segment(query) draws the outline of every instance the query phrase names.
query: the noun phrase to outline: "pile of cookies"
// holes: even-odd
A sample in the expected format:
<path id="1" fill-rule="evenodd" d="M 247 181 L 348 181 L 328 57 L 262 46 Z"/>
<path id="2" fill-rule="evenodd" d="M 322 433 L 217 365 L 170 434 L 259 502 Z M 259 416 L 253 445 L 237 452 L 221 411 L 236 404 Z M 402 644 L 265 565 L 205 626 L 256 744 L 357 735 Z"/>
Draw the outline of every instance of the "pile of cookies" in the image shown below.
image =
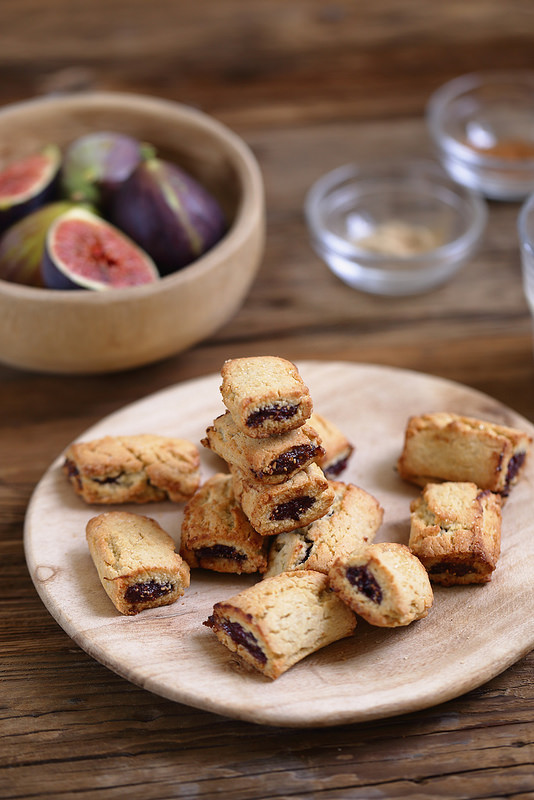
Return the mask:
<path id="1" fill-rule="evenodd" d="M 321 467 L 325 451 L 317 429 L 307 422 L 312 415 L 312 399 L 294 364 L 283 359 L 274 357 L 231 359 L 223 365 L 221 391 L 227 413 L 214 421 L 202 443 L 213 450 L 227 462 L 235 495 L 253 527 L 263 536 L 271 536 L 304 526 L 323 516 L 334 502 L 334 492 Z"/>
<path id="2" fill-rule="evenodd" d="M 426 616 L 434 600 L 431 581 L 445 586 L 489 581 L 500 552 L 501 514 L 506 498 L 522 472 L 531 441 L 527 434 L 505 426 L 443 412 L 410 418 L 397 468 L 400 477 L 423 488 L 412 504 L 409 545 L 374 541 L 384 513 L 377 499 L 360 487 L 338 480 L 354 448 L 337 426 L 314 411 L 308 388 L 293 364 L 276 356 L 232 359 L 223 364 L 221 392 L 225 410 L 207 429 L 201 444 L 224 462 L 224 468 L 201 484 L 199 451 L 187 440 L 148 435 L 110 437 L 69 447 L 63 469 L 75 491 L 89 503 L 142 503 L 165 499 L 185 503 L 179 555 L 171 537 L 151 518 L 128 512 L 111 511 L 90 519 L 86 531 L 89 548 L 103 586 L 118 610 L 125 615 L 174 602 L 189 586 L 191 569 L 201 568 L 226 573 L 258 573 L 257 583 L 216 605 L 205 623 L 225 646 L 265 676 L 275 678 L 310 653 L 354 632 L 358 615 L 371 624 L 384 627 L 402 627 Z"/>
<path id="3" fill-rule="evenodd" d="M 226 410 L 208 429 L 202 443 L 225 461 L 228 471 L 211 477 L 185 506 L 180 553 L 190 566 L 225 572 L 264 572 L 263 581 L 216 605 L 206 623 L 223 644 L 268 677 L 275 678 L 309 653 L 352 633 L 356 625 L 356 611 L 377 625 L 398 626 L 425 616 L 433 600 L 426 571 L 404 545 L 371 545 L 384 515 L 377 500 L 358 486 L 328 479 L 319 464 L 338 469 L 353 449 L 333 424 L 321 417 L 316 428 L 309 392 L 294 365 L 277 357 L 233 359 L 223 365 L 221 391 Z M 330 431 L 330 442 L 336 441 L 335 456 L 325 448 L 316 429 Z M 355 559 L 365 549 L 367 561 L 356 564 Z M 376 565 L 374 579 L 367 564 Z M 370 609 L 369 592 L 375 597 Z"/>
<path id="4" fill-rule="evenodd" d="M 433 582 L 446 586 L 461 584 L 484 583 L 490 580 L 500 554 L 502 513 L 509 493 L 521 475 L 531 443 L 531 437 L 521 430 L 449 412 L 436 412 L 410 418 L 407 425 L 403 450 L 398 462 L 398 472 L 402 478 L 423 488 L 422 495 L 412 502 L 409 547 L 425 566 Z"/>
<path id="5" fill-rule="evenodd" d="M 215 419 L 201 443 L 226 462 L 227 473 L 218 473 L 204 483 L 184 509 L 180 553 L 190 566 L 225 572 L 260 572 L 270 576 L 291 569 L 316 569 L 326 573 L 334 552 L 349 552 L 361 542 L 372 541 L 384 513 L 375 498 L 357 487 L 327 478 L 341 470 L 354 448 L 330 421 L 312 413 L 311 397 L 294 365 L 278 357 L 233 359 L 223 365 L 221 393 L 228 411 Z"/>

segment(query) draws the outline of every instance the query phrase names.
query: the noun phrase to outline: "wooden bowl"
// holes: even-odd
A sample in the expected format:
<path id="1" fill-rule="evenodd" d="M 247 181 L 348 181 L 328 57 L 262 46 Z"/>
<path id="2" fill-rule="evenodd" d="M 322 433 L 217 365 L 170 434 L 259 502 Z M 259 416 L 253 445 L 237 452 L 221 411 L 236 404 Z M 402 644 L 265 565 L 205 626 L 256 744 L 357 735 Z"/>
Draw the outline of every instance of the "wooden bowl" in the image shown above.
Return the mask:
<path id="1" fill-rule="evenodd" d="M 0 161 L 33 152 L 40 146 L 55 141 L 61 148 L 88 131 L 111 130 L 130 134 L 153 144 L 162 158 L 173 160 L 198 178 L 217 197 L 229 220 L 229 231 L 217 245 L 189 266 L 150 285 L 102 292 L 84 291 L 58 291 L 24 286 L 0 280 L 0 360 L 9 365 L 44 372 L 83 374 L 119 371 L 153 362 L 181 352 L 210 335 L 232 317 L 242 303 L 255 276 L 263 254 L 265 235 L 264 186 L 258 165 L 247 145 L 225 126 L 196 109 L 161 99 L 115 92 L 101 92 L 36 99 L 0 109 Z"/>

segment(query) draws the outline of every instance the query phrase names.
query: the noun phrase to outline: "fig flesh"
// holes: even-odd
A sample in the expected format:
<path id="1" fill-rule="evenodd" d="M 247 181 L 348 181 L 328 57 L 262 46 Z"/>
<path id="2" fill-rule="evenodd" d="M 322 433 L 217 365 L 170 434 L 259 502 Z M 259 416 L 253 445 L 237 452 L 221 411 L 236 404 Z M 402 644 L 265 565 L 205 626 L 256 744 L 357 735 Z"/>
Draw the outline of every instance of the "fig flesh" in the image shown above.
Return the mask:
<path id="1" fill-rule="evenodd" d="M 9 227 L 0 240 L 0 278 L 7 281 L 26 285 L 44 287 L 41 273 L 41 263 L 44 251 L 46 237 L 50 226 L 54 220 L 73 207 L 73 203 L 57 201 L 59 202 L 49 203 L 25 216 Z"/>
<path id="2" fill-rule="evenodd" d="M 54 145 L 48 145 L 40 151 L 16 160 L 12 162 L 0 171 L 0 231 L 5 230 L 19 219 L 53 199 L 57 188 L 57 181 L 61 160 L 61 153 L 58 147 Z"/>
<path id="3" fill-rule="evenodd" d="M 92 212 L 81 207 L 76 207 L 59 216 L 48 229 L 41 268 L 45 287 L 62 290 L 81 289 L 104 290 L 136 286 L 154 282 L 159 279 L 158 271 L 151 258 L 122 232 Z"/>
<path id="4" fill-rule="evenodd" d="M 119 188 L 114 198 L 110 212 L 110 220 L 139 244 L 155 261 L 161 274 L 166 275 L 188 265 L 213 247 L 222 237 L 226 230 L 226 222 L 222 209 L 213 195 L 191 175 L 176 165 L 158 158 L 149 158 L 140 164 L 131 175 Z"/>
<path id="5" fill-rule="evenodd" d="M 87 202 L 99 207 L 106 207 L 117 188 L 126 180 L 141 161 L 154 151 L 147 145 L 142 144 L 136 139 L 128 135 L 114 132 L 102 131 L 87 134 L 78 138 L 71 143 L 65 152 L 61 172 L 61 187 L 63 196 L 74 202 Z"/>

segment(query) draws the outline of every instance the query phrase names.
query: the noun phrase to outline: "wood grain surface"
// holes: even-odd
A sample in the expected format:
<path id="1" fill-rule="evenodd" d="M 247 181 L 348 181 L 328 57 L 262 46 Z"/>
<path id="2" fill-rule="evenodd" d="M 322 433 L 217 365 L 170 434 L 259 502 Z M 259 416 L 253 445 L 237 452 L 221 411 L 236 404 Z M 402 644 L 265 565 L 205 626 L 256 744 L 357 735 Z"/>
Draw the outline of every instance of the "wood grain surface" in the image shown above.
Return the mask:
<path id="1" fill-rule="evenodd" d="M 350 159 L 433 154 L 423 116 L 428 95 L 448 78 L 480 68 L 533 68 L 534 20 L 531 4 L 522 0 L 466 0 L 432 4 L 417 0 L 378 0 L 374 3 L 308 0 L 248 1 L 123 0 L 74 3 L 70 0 L 3 0 L 0 9 L 0 102 L 4 104 L 44 94 L 91 88 L 140 92 L 187 102 L 213 115 L 243 136 L 258 157 L 267 189 L 267 246 L 262 267 L 242 309 L 218 332 L 183 355 L 144 368 L 102 377 L 46 376 L 0 366 L 0 588 L 1 704 L 0 789 L 1 798 L 110 798 L 228 797 L 244 800 L 267 798 L 532 798 L 534 791 L 534 656 L 532 652 L 484 684 L 442 704 L 391 718 L 303 730 L 246 722 L 167 700 L 116 675 L 77 646 L 50 614 L 34 588 L 23 554 L 23 528 L 28 502 L 41 477 L 67 444 L 101 419 L 148 394 L 218 370 L 226 357 L 266 353 L 302 360 L 341 361 L 399 367 L 456 381 L 479 390 L 534 422 L 534 366 L 531 322 L 522 290 L 516 227 L 518 204 L 489 203 L 489 223 L 479 253 L 453 281 L 428 295 L 394 300 L 367 296 L 347 288 L 332 276 L 311 249 L 302 213 L 304 194 L 319 174 Z"/>

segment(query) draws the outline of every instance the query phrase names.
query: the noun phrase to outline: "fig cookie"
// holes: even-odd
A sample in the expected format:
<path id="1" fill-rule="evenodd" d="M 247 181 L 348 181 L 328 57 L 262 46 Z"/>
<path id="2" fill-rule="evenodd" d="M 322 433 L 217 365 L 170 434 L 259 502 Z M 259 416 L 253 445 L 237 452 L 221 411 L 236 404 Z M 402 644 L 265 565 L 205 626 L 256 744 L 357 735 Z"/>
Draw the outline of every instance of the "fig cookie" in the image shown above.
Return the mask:
<path id="1" fill-rule="evenodd" d="M 500 552 L 502 511 L 501 510 L 501 497 L 487 490 L 482 490 L 473 482 L 446 482 L 438 484 L 427 484 L 420 497 L 411 503 L 411 526 L 409 544 L 410 549 L 421 561 L 427 570 L 432 581 L 447 586 L 458 584 L 484 583 L 490 580 L 497 563 Z"/>
<path id="2" fill-rule="evenodd" d="M 294 531 L 280 534 L 274 538 L 269 553 L 269 562 L 265 576 L 277 575 L 281 572 L 300 569 L 309 569 L 327 573 L 336 556 L 350 553 L 358 546 L 372 543 L 383 518 L 383 510 L 377 500 L 366 491 L 354 485 L 332 480 L 330 484 L 336 494 L 333 504 L 324 516 L 305 527 Z"/>
<path id="3" fill-rule="evenodd" d="M 276 679 L 300 660 L 333 642 L 351 635 L 356 627 L 356 618 L 350 609 L 329 589 L 327 575 L 309 570 L 283 573 L 261 581 L 224 601 L 215 604 L 212 615 L 203 623 L 215 633 L 219 641 L 246 663 L 270 679 Z"/>
<path id="4" fill-rule="evenodd" d="M 507 496 L 523 470 L 532 440 L 526 433 L 510 427 L 448 412 L 438 412 L 410 418 L 407 425 L 403 450 L 398 462 L 399 475 L 404 479 L 421 486 L 435 481 L 472 482 L 482 488 Z"/>
<path id="5" fill-rule="evenodd" d="M 239 470 L 230 466 L 235 495 L 245 514 L 256 531 L 265 536 L 289 531 L 304 526 L 321 517 L 327 512 L 334 500 L 335 492 L 319 467 L 314 462 L 304 469 L 296 472 L 292 477 L 280 484 L 263 484 L 257 481 L 252 481 Z"/>
<path id="6" fill-rule="evenodd" d="M 261 356 L 232 359 L 225 362 L 221 370 L 222 382 L 220 389 L 224 404 L 231 414 L 237 426 L 248 436 L 254 438 L 265 438 L 287 432 L 301 426 L 312 414 L 312 401 L 308 390 L 294 364 L 282 358 L 273 356 Z"/>
<path id="7" fill-rule="evenodd" d="M 175 543 L 156 521 L 148 517 L 124 511 L 111 511 L 96 516 L 87 523 L 86 534 L 89 550 L 103 587 L 118 611 L 125 615 L 134 615 L 146 609 L 172 604 L 181 596 L 189 585 L 190 577 L 189 567 L 175 551 Z"/>
<path id="8" fill-rule="evenodd" d="M 234 495 L 230 475 L 218 473 L 206 481 L 185 506 L 181 532 L 180 554 L 192 569 L 198 567 L 219 572 L 232 573 L 247 573 L 264 572 L 267 565 L 268 540 L 254 530 L 243 512 Z"/>
<path id="9" fill-rule="evenodd" d="M 213 425 L 206 430 L 206 437 L 201 441 L 202 445 L 210 449 L 228 463 L 237 468 L 251 479 L 266 483 L 280 483 L 288 479 L 298 470 L 304 468 L 324 455 L 325 451 L 321 445 L 319 434 L 313 428 L 306 424 L 296 429 L 280 435 L 261 439 L 254 439 L 244 434 L 235 423 L 230 413 L 228 412 L 214 420 Z"/>
<path id="10" fill-rule="evenodd" d="M 198 448 L 192 443 L 184 439 L 145 434 L 125 436 L 108 436 L 92 441 L 72 444 L 67 450 L 62 468 L 76 493 L 88 503 L 103 504 L 142 503 L 170 500 L 174 502 L 184 502 L 193 495 L 200 483 L 200 458 Z"/>
<path id="11" fill-rule="evenodd" d="M 397 627 L 407 625 L 426 616 L 433 602 L 433 593 L 427 572 L 417 557 L 403 544 L 383 542 L 370 545 L 356 550 L 347 556 L 337 557 L 329 571 L 330 586 L 340 599 L 350 607 L 355 613 L 373 625 L 381 627 Z"/>
<path id="12" fill-rule="evenodd" d="M 328 478 L 334 479 L 340 475 L 345 469 L 354 451 L 354 446 L 336 425 L 329 419 L 314 411 L 309 420 L 309 424 L 318 434 L 325 453 L 315 460 Z"/>

